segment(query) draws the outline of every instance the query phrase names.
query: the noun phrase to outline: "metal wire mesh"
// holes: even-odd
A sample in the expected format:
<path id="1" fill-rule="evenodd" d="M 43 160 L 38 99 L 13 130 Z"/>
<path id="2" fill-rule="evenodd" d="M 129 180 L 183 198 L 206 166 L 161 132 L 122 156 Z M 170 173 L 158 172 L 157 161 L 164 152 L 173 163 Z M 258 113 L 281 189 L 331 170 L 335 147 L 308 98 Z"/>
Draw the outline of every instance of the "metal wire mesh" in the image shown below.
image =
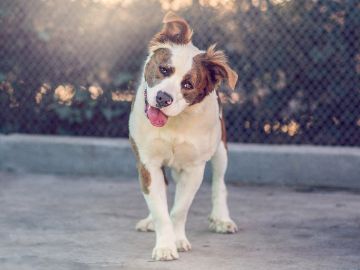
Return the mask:
<path id="1" fill-rule="evenodd" d="M 14 133 L 59 134 L 122 137 L 128 134 L 127 124 L 131 101 L 146 53 L 148 41 L 161 28 L 161 20 L 165 11 L 172 9 L 187 19 L 194 30 L 194 44 L 203 49 L 215 43 L 226 52 L 232 65 L 239 75 L 239 82 L 235 92 L 224 90 L 221 95 L 225 110 L 229 140 L 239 142 L 265 143 L 337 145 L 360 146 L 360 3 L 354 0 L 198 0 L 155 0 L 151 1 L 125 0 L 1 0 L 0 8 L 0 133 Z"/>

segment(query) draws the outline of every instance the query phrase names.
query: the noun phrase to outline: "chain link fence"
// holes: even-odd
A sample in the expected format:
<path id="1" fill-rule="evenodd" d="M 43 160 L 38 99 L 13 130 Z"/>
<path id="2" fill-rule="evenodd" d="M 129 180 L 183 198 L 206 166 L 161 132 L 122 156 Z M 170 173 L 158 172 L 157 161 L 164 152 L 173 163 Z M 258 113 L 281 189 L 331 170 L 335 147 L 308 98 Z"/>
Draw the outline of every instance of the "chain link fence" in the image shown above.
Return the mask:
<path id="1" fill-rule="evenodd" d="M 226 52 L 233 68 L 239 73 L 239 82 L 234 93 L 223 89 L 221 96 L 225 111 L 229 141 L 257 143 L 334 145 L 360 146 L 360 2 L 354 0 L 159 0 L 1 0 L 0 5 L 0 133 L 60 134 L 93 136 L 126 137 L 128 132 L 127 124 L 131 102 L 146 54 L 148 41 L 161 27 L 161 20 L 167 10 L 173 10 L 187 19 L 194 30 L 194 44 L 203 49 L 215 43 Z"/>

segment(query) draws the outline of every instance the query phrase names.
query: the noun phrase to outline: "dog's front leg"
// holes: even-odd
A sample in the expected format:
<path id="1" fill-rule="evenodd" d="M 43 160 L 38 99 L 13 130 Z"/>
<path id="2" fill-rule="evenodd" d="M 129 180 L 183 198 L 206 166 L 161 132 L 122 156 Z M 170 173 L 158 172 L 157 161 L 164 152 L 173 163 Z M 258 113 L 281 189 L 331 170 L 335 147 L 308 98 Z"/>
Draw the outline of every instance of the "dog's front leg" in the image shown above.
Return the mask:
<path id="1" fill-rule="evenodd" d="M 146 175 L 142 174 L 140 168 L 140 178 L 149 177 L 146 180 L 142 179 L 143 193 L 152 216 L 155 227 L 156 237 L 156 244 L 153 250 L 152 258 L 156 260 L 173 260 L 179 258 L 175 243 L 175 238 L 173 226 L 169 215 L 167 203 L 166 189 L 163 172 L 160 167 L 151 165 L 146 167 Z"/>
<path id="2" fill-rule="evenodd" d="M 188 211 L 190 207 L 194 197 L 202 182 L 204 173 L 205 163 L 200 165 L 192 167 L 188 167 L 179 171 L 173 170 L 172 175 L 176 183 L 176 191 L 175 196 L 174 205 L 171 212 L 171 218 L 173 222 L 176 240 L 176 244 L 178 251 L 187 251 L 191 249 L 191 245 L 188 240 L 185 233 L 185 225 L 187 217 Z"/>

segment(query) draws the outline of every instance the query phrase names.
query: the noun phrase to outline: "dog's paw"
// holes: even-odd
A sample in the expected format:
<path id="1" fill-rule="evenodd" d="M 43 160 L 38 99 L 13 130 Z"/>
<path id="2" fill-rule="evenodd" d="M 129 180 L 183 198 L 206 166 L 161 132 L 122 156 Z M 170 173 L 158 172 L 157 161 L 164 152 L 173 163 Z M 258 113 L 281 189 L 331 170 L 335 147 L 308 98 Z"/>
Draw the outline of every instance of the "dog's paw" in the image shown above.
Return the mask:
<path id="1" fill-rule="evenodd" d="M 176 244 L 177 249 L 179 252 L 183 252 L 190 251 L 191 249 L 191 245 L 189 241 L 185 238 L 177 240 L 176 240 L 175 244 Z"/>
<path id="2" fill-rule="evenodd" d="M 212 218 L 210 216 L 209 221 L 210 221 L 209 228 L 212 231 L 218 233 L 225 233 L 230 234 L 235 233 L 238 231 L 238 227 L 237 226 L 231 219 L 225 220 L 218 219 Z"/>
<path id="3" fill-rule="evenodd" d="M 159 261 L 166 261 L 175 260 L 179 258 L 179 256 L 175 245 L 171 247 L 155 247 L 153 250 L 152 255 L 152 259 Z"/>
<path id="4" fill-rule="evenodd" d="M 152 232 L 156 229 L 154 229 L 154 225 L 152 220 L 153 219 L 148 217 L 146 218 L 141 220 L 137 223 L 135 227 L 137 231 L 146 232 Z"/>

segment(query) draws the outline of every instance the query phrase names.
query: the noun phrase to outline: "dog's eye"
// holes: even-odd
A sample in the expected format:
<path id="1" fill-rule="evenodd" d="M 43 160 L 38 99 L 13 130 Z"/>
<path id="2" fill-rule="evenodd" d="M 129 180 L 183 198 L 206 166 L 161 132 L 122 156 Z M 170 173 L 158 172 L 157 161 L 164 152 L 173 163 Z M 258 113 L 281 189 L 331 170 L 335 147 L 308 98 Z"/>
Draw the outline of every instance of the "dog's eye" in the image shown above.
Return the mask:
<path id="1" fill-rule="evenodd" d="M 162 66 L 160 66 L 159 69 L 160 73 L 164 75 L 165 76 L 169 76 L 170 74 L 170 69 Z"/>
<path id="2" fill-rule="evenodd" d="M 183 88 L 188 90 L 193 89 L 193 85 L 188 81 L 186 81 L 182 83 L 182 86 Z"/>

